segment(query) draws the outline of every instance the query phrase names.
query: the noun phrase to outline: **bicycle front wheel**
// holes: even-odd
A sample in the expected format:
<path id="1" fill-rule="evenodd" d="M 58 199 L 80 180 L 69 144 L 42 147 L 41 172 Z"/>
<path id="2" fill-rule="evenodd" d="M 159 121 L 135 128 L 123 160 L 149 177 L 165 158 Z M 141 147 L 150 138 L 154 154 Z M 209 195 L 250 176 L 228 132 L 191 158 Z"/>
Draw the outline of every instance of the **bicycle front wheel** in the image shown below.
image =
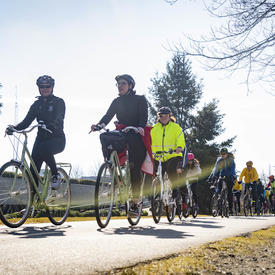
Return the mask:
<path id="1" fill-rule="evenodd" d="M 114 183 L 112 180 L 111 170 L 108 164 L 107 163 L 103 163 L 100 168 L 98 173 L 95 190 L 95 207 L 96 219 L 98 224 L 101 228 L 105 228 L 108 224 L 110 220 L 112 212 L 113 205 L 114 199 Z"/>
<path id="2" fill-rule="evenodd" d="M 210 206 L 210 210 L 213 217 L 216 217 L 219 213 L 219 206 L 218 197 L 216 193 L 214 193 L 211 199 Z"/>
<path id="3" fill-rule="evenodd" d="M 65 171 L 65 170 L 59 167 L 57 170 L 61 177 L 60 183 L 60 187 L 56 190 L 49 190 L 50 193 L 51 191 L 51 195 L 47 203 L 48 208 L 47 212 L 49 220 L 55 225 L 60 225 L 64 223 L 68 216 L 71 202 L 71 193 L 70 182 L 69 177 Z"/>
<path id="4" fill-rule="evenodd" d="M 152 185 L 152 191 L 151 206 L 151 210 L 153 219 L 155 223 L 159 223 L 162 213 L 162 208 L 161 189 L 161 185 L 160 181 L 158 177 L 157 177 L 153 180 Z"/>
<path id="5" fill-rule="evenodd" d="M 26 220 L 29 214 L 32 203 L 33 197 L 32 189 L 30 183 L 29 178 L 22 164 L 12 161 L 3 165 L 0 170 L 0 218 L 4 224 L 10 227 L 14 228 L 18 227 L 23 224 Z"/>

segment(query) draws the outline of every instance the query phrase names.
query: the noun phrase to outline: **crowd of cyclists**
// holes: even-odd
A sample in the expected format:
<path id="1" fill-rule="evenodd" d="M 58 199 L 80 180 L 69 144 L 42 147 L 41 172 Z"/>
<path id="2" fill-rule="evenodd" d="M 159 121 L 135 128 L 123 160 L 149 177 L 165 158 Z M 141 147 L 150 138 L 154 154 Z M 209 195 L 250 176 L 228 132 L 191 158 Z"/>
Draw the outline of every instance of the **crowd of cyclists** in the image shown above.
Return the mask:
<path id="1" fill-rule="evenodd" d="M 172 152 L 161 159 L 163 173 L 167 172 L 172 183 L 174 198 L 179 191 L 183 197 L 187 194 L 185 180 L 190 181 L 195 207 L 198 208 L 198 182 L 201 172 L 200 164 L 192 152 L 187 153 L 184 132 L 173 116 L 169 107 L 161 106 L 157 112 L 156 123 L 152 127 L 148 126 L 148 105 L 145 96 L 137 95 L 134 89 L 135 83 L 133 77 L 127 74 L 115 76 L 119 95 L 113 101 L 105 114 L 96 124 L 92 124 L 91 131 L 103 128 L 116 116 L 117 121 L 116 126 L 117 131 L 131 125 L 139 130 L 125 133 L 122 146 L 127 146 L 130 165 L 130 171 L 133 196 L 131 210 L 135 211 L 138 200 L 139 189 L 141 182 L 141 170 L 145 159 L 149 154 L 153 169 L 150 174 L 153 176 L 159 161 L 153 159 L 152 152 L 167 151 Z M 14 129 L 19 130 L 26 129 L 36 118 L 38 122 L 42 120 L 51 133 L 47 132 L 40 128 L 32 151 L 34 162 L 39 172 L 43 161 L 49 165 L 52 173 L 52 189 L 57 189 L 59 180 L 54 155 L 63 151 L 65 147 L 65 135 L 63 129 L 63 123 L 65 115 L 65 105 L 64 100 L 53 95 L 54 79 L 44 74 L 36 80 L 40 95 L 32 105 L 23 121 L 16 125 L 9 125 L 6 130 L 6 134 L 12 134 Z M 269 181 L 268 185 L 264 187 L 252 162 L 248 160 L 238 179 L 236 172 L 234 157 L 226 148 L 222 148 L 212 171 L 207 181 L 212 187 L 218 177 L 224 177 L 227 187 L 227 195 L 229 207 L 229 213 L 232 214 L 233 191 L 235 192 L 240 212 L 242 195 L 251 190 L 253 202 L 260 201 L 263 208 L 274 208 L 275 194 L 275 183 L 273 174 L 268 177 Z M 106 138 L 103 134 L 101 138 L 103 152 L 109 142 L 115 142 L 115 136 Z M 221 186 L 215 186 L 214 190 L 218 193 L 221 189 Z M 183 200 L 183 207 L 186 207 Z"/>

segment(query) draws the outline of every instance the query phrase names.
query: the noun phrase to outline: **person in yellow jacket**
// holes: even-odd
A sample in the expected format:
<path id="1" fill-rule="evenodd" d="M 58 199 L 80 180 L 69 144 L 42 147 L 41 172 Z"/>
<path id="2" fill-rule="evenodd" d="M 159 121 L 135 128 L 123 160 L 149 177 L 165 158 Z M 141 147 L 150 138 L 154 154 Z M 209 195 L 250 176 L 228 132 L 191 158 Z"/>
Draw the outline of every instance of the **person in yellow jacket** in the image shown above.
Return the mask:
<path id="1" fill-rule="evenodd" d="M 255 202 L 257 196 L 256 191 L 256 183 L 258 180 L 258 175 L 257 171 L 253 166 L 253 162 L 251 161 L 247 161 L 246 164 L 247 167 L 243 169 L 240 175 L 239 180 L 241 183 L 242 181 L 244 176 L 245 190 L 246 193 L 249 184 L 251 185 L 252 189 L 252 198 Z"/>
<path id="2" fill-rule="evenodd" d="M 173 185 L 173 189 L 176 187 L 174 183 L 177 177 L 177 172 L 179 172 L 182 166 L 182 152 L 185 147 L 185 141 L 184 134 L 179 124 L 177 124 L 172 116 L 172 113 L 169 107 L 160 107 L 158 114 L 158 121 L 151 130 L 152 152 L 155 153 L 158 151 L 169 151 L 169 149 L 176 150 L 172 154 L 168 154 L 161 160 L 163 173 L 166 171 Z M 156 172 L 158 165 L 158 161 L 154 159 L 154 168 Z M 175 192 L 173 192 L 173 196 L 175 196 Z"/>

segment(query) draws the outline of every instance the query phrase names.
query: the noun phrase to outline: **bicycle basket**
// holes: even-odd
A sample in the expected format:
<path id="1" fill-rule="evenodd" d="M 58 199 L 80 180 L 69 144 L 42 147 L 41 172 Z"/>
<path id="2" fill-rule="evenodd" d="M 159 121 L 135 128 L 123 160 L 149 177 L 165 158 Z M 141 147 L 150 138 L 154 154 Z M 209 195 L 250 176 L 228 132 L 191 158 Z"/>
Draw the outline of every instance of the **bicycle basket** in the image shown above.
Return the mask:
<path id="1" fill-rule="evenodd" d="M 126 148 L 127 144 L 125 134 L 121 132 L 117 131 L 109 131 L 111 132 L 107 132 L 100 134 L 100 140 L 102 145 L 102 149 L 103 155 L 106 159 L 109 159 L 111 154 L 114 150 L 117 151 L 118 154 L 122 153 Z"/>

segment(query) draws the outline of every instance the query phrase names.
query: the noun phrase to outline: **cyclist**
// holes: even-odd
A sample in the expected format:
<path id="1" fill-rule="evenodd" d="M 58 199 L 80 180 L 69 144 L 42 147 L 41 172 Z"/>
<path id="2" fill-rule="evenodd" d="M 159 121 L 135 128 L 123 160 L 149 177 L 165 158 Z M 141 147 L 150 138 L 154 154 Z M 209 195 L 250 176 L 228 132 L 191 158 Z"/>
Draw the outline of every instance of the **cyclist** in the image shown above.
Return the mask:
<path id="1" fill-rule="evenodd" d="M 275 184 L 274 175 L 271 175 L 268 177 L 269 181 L 269 182 L 267 186 L 268 190 L 270 188 L 269 198 L 270 202 L 270 204 L 273 208 L 272 210 L 274 214 L 275 212 L 275 205 L 273 205 L 272 200 L 273 196 L 275 196 Z"/>
<path id="2" fill-rule="evenodd" d="M 193 195 L 193 197 L 195 208 L 198 208 L 198 194 L 197 190 L 198 182 L 198 177 L 201 173 L 200 163 L 199 162 L 195 157 L 193 153 L 188 153 L 188 158 L 187 156 L 188 161 L 186 167 L 185 166 L 184 171 L 186 174 L 186 179 L 190 180 L 189 181 L 189 184 L 191 184 L 191 188 Z M 187 190 L 187 187 L 184 187 L 183 193 L 186 194 Z"/>
<path id="3" fill-rule="evenodd" d="M 43 121 L 48 129 L 52 131 L 51 133 L 41 128 L 38 128 L 38 132 L 32 151 L 32 157 L 39 173 L 44 160 L 50 168 L 52 174 L 51 185 L 52 189 L 58 189 L 60 184 L 60 176 L 57 171 L 56 163 L 54 155 L 63 151 L 66 143 L 65 136 L 63 129 L 64 125 L 65 107 L 65 103 L 63 99 L 53 95 L 53 91 L 55 80 L 51 77 L 47 75 L 43 75 L 38 78 L 36 82 L 40 95 L 36 101 L 32 104 L 24 120 L 15 126 L 9 125 L 5 132 L 8 134 L 12 134 L 13 128 L 17 130 L 23 130 L 30 126 L 31 123 L 36 119 L 38 122 Z M 33 167 L 30 168 L 34 177 L 37 180 Z"/>
<path id="4" fill-rule="evenodd" d="M 256 183 L 256 197 L 258 201 L 259 199 L 260 205 L 260 211 L 262 207 L 263 209 L 264 203 L 265 189 L 263 184 L 260 178 L 259 178 L 257 182 Z"/>
<path id="5" fill-rule="evenodd" d="M 246 164 L 247 167 L 244 168 L 241 173 L 239 178 L 239 182 L 241 183 L 244 176 L 245 188 L 245 194 L 247 191 L 247 189 L 250 185 L 252 188 L 252 198 L 254 205 L 257 198 L 256 182 L 258 181 L 258 175 L 257 171 L 253 166 L 253 162 L 251 161 L 247 161 Z"/>
<path id="6" fill-rule="evenodd" d="M 183 171 L 181 169 L 182 165 L 182 152 L 185 147 L 185 141 L 184 134 L 179 124 L 175 123 L 175 120 L 169 107 L 161 107 L 158 112 L 157 122 L 151 130 L 152 148 L 152 152 L 154 153 L 158 151 L 167 151 L 170 149 L 175 150 L 175 152 L 171 154 L 167 154 L 164 159 L 161 160 L 163 169 L 163 175 L 166 171 L 171 181 L 173 188 L 173 197 L 176 198 L 176 183 L 177 175 Z M 156 172 L 158 165 L 158 161 L 154 159 L 154 168 Z"/>
<path id="7" fill-rule="evenodd" d="M 98 124 L 91 126 L 91 131 L 94 131 L 98 126 L 105 127 L 112 119 L 116 115 L 120 127 L 134 126 L 138 128 L 139 132 L 138 134 L 132 131 L 125 134 L 128 147 L 130 167 L 130 171 L 133 196 L 133 203 L 132 208 L 136 209 L 142 179 L 141 176 L 141 167 L 146 155 L 146 149 L 141 136 L 144 135 L 144 129 L 147 123 L 148 117 L 148 109 L 146 97 L 140 95 L 136 95 L 136 91 L 134 91 L 135 83 L 133 77 L 127 74 L 115 76 L 117 88 L 118 88 L 119 96 L 114 99 L 106 113 L 99 122 Z"/>
<path id="8" fill-rule="evenodd" d="M 227 148 L 222 148 L 220 151 L 220 157 L 218 157 L 214 167 L 208 179 L 208 181 L 212 181 L 219 176 L 225 177 L 226 182 L 227 186 L 228 197 L 229 209 L 230 214 L 234 213 L 233 212 L 232 210 L 232 206 L 233 194 L 232 193 L 233 183 L 236 178 L 235 166 L 235 162 L 233 157 L 231 153 L 230 155 Z M 218 190 L 220 191 L 222 186 L 218 186 Z"/>
<path id="9" fill-rule="evenodd" d="M 232 189 L 236 196 L 237 200 L 239 213 L 240 213 L 240 200 L 242 189 L 242 185 L 238 182 L 237 178 L 234 182 L 233 189 Z"/>

